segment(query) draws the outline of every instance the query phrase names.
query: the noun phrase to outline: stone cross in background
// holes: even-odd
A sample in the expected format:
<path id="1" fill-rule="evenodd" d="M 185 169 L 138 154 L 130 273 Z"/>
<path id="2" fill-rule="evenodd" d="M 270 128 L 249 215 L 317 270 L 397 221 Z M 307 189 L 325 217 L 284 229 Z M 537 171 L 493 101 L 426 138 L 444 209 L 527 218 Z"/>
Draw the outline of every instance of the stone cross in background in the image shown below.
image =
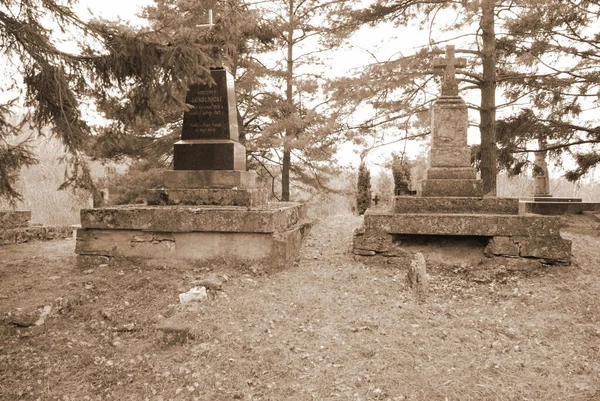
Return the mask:
<path id="1" fill-rule="evenodd" d="M 455 58 L 455 49 L 454 45 L 448 45 L 446 48 L 446 58 L 439 58 L 434 60 L 434 69 L 439 70 L 443 70 L 443 80 L 441 90 L 441 96 L 458 96 L 458 85 L 455 78 L 456 68 L 462 68 L 466 67 L 466 60 L 463 58 Z"/>

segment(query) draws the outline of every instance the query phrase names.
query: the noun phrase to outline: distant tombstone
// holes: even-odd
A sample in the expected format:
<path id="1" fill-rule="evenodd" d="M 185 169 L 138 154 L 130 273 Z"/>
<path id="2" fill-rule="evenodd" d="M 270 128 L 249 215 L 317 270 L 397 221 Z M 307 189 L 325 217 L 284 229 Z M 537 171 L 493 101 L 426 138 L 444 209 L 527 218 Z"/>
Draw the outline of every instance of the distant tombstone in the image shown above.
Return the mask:
<path id="1" fill-rule="evenodd" d="M 535 153 L 534 167 L 533 171 L 534 183 L 534 197 L 547 197 L 551 196 L 547 162 L 546 161 L 546 151 L 540 151 Z"/>
<path id="2" fill-rule="evenodd" d="M 373 200 L 375 206 L 377 205 L 380 200 L 380 198 L 378 194 L 375 194 L 375 197 L 371 200 Z"/>

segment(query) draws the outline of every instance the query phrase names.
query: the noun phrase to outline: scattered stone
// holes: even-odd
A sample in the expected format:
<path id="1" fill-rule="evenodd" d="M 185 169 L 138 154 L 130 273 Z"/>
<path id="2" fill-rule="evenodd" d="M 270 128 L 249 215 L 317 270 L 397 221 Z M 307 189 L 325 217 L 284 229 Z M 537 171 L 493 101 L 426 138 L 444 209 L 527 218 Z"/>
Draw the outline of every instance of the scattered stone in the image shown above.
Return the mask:
<path id="1" fill-rule="evenodd" d="M 195 287 L 191 288 L 188 292 L 182 293 L 179 294 L 179 300 L 182 305 L 188 305 L 192 303 L 197 303 L 201 302 L 206 299 L 208 295 L 207 296 L 206 288 L 202 286 L 198 286 L 200 287 Z"/>
<path id="2" fill-rule="evenodd" d="M 426 271 L 426 262 L 422 253 L 417 252 L 410 264 L 410 266 L 406 278 L 408 286 L 412 289 L 414 299 L 420 303 L 424 301 L 427 293 L 428 281 Z"/>
<path id="3" fill-rule="evenodd" d="M 156 326 L 156 329 L 163 333 L 162 340 L 169 345 L 182 344 L 186 343 L 189 340 L 195 339 L 196 337 L 190 324 L 183 323 L 181 319 L 177 319 L 177 315 L 164 320 Z"/>

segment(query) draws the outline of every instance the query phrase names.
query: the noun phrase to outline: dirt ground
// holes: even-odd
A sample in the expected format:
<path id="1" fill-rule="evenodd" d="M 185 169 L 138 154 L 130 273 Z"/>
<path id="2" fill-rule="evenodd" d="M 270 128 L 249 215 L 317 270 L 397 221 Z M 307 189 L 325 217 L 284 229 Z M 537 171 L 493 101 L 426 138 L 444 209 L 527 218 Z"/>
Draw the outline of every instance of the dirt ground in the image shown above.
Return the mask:
<path id="1" fill-rule="evenodd" d="M 350 251 L 351 231 L 360 224 L 360 218 L 344 215 L 318 221 L 306 242 L 299 264 L 287 270 L 269 274 L 240 270 L 225 262 L 212 267 L 181 262 L 144 264 L 127 262 L 92 269 L 75 264 L 74 239 L 0 247 L 0 400 L 465 400 L 600 400 L 600 224 L 589 216 L 570 216 L 562 235 L 573 241 L 574 264 L 569 267 L 546 267 L 534 262 L 500 259 L 477 263 L 477 252 L 459 248 L 423 247 L 430 281 L 426 302 L 415 303 L 405 281 L 407 265 L 366 265 L 356 261 Z M 228 280 L 220 291 L 187 313 L 180 310 L 178 294 L 193 288 L 193 280 L 226 275 Z M 181 320 L 192 336 L 186 341 L 175 341 L 156 327 Z"/>

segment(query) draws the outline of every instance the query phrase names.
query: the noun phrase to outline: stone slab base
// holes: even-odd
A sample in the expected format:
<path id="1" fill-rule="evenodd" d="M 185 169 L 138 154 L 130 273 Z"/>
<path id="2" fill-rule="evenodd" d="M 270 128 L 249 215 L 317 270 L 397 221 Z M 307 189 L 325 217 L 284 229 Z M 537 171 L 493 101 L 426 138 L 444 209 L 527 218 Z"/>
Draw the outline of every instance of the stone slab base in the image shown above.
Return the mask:
<path id="1" fill-rule="evenodd" d="M 519 199 L 520 201 L 543 202 L 582 202 L 582 198 L 572 198 L 558 197 L 554 197 L 550 195 L 542 196 L 544 195 L 536 195 L 534 196 L 520 197 Z"/>
<path id="2" fill-rule="evenodd" d="M 270 191 L 265 188 L 245 189 L 218 189 L 199 188 L 195 189 L 160 189 L 148 190 L 147 204 L 152 205 L 209 205 L 232 206 L 257 206 L 265 204 L 269 200 Z"/>
<path id="3" fill-rule="evenodd" d="M 482 180 L 474 179 L 427 179 L 422 181 L 421 182 L 421 191 L 420 195 L 424 197 L 483 197 L 483 191 Z"/>
<path id="4" fill-rule="evenodd" d="M 527 215 L 457 214 L 396 214 L 388 212 L 376 211 L 368 209 L 364 216 L 364 225 L 366 230 L 372 232 L 383 232 L 391 234 L 439 235 L 492 236 L 521 236 L 534 237 L 559 236 L 562 223 L 560 217 Z"/>
<path id="5" fill-rule="evenodd" d="M 10 229 L 20 227 L 27 227 L 31 218 L 31 211 L 22 211 L 4 210 L 0 210 L 0 230 L 5 229 Z"/>
<path id="6" fill-rule="evenodd" d="M 117 257 L 151 259 L 183 259 L 208 262 L 219 259 L 246 265 L 259 263 L 264 270 L 274 270 L 290 265 L 298 258 L 302 241 L 310 226 L 303 205 L 292 203 L 277 203 L 258 208 L 234 207 L 145 207 L 141 206 L 107 210 L 97 209 L 82 211 L 82 228 L 77 232 L 76 254 L 85 259 L 101 257 L 110 258 Z"/>
<path id="7" fill-rule="evenodd" d="M 519 210 L 519 201 L 515 198 L 497 198 L 493 197 L 489 198 L 447 197 L 421 197 L 400 196 L 395 197 L 394 212 L 399 214 L 430 213 L 434 214 L 438 213 L 451 214 L 518 214 Z"/>
<path id="8" fill-rule="evenodd" d="M 585 211 L 600 211 L 600 203 L 588 202 L 583 202 L 579 201 L 558 201 L 560 202 L 538 201 L 533 202 L 525 201 L 519 202 L 519 212 L 522 214 L 527 213 L 531 213 L 543 215 L 581 214 Z"/>
<path id="9" fill-rule="evenodd" d="M 4 245 L 22 243 L 34 241 L 44 241 L 63 238 L 68 238 L 72 237 L 75 230 L 74 226 L 33 226 L 29 227 L 21 227 L 4 230 L 0 230 L 0 245 Z"/>
<path id="10" fill-rule="evenodd" d="M 306 209 L 303 204 L 288 202 L 273 202 L 268 204 L 252 208 L 231 206 L 155 206 L 131 205 L 93 209 L 82 209 L 80 215 L 82 228 L 137 230 L 160 232 L 235 232 L 268 233 L 283 231 L 296 224 L 306 219 Z"/>
<path id="11" fill-rule="evenodd" d="M 174 144 L 174 170 L 235 170 L 246 171 L 246 148 L 239 143 L 232 140 L 215 140 L 180 140 Z"/>
<path id="12" fill-rule="evenodd" d="M 206 188 L 229 189 L 237 188 L 238 189 L 252 189 L 256 187 L 256 177 L 257 175 L 255 171 L 219 170 L 167 170 L 163 172 L 163 181 L 165 188 L 172 189 L 189 189 Z"/>
<path id="13" fill-rule="evenodd" d="M 353 243 L 353 251 L 355 255 L 397 257 L 401 256 L 402 252 L 394 242 L 394 238 L 400 237 L 423 236 L 439 237 L 450 236 L 462 236 L 485 237 L 490 239 L 485 251 L 489 255 L 534 258 L 550 264 L 570 264 L 571 256 L 571 242 L 560 238 L 561 219 L 556 217 L 525 215 L 459 214 L 395 214 L 369 210 L 365 213 L 363 226 L 355 231 Z"/>
<path id="14" fill-rule="evenodd" d="M 426 172 L 426 178 L 429 179 L 476 179 L 476 173 L 475 169 L 469 166 L 470 167 L 430 167 Z"/>

